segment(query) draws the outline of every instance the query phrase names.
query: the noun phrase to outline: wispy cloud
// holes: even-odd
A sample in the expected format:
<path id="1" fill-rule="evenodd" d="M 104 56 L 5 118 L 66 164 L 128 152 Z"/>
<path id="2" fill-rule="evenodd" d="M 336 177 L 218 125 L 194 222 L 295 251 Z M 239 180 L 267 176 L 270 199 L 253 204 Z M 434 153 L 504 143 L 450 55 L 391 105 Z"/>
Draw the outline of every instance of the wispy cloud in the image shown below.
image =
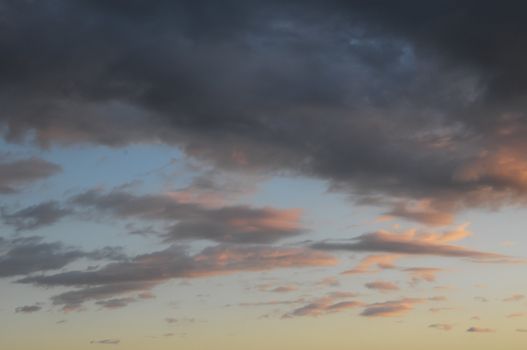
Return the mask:
<path id="1" fill-rule="evenodd" d="M 116 345 L 120 344 L 120 340 L 118 339 L 104 339 L 100 340 L 94 340 L 90 341 L 90 344 L 94 344 L 111 345 Z"/>
<path id="2" fill-rule="evenodd" d="M 97 260 L 123 260 L 125 257 L 120 248 L 114 247 L 107 247 L 89 252 L 83 251 L 79 249 L 66 246 L 59 242 L 54 242 L 50 243 L 44 242 L 42 237 L 35 237 L 15 238 L 10 240 L 0 237 L 0 277 L 6 277 L 29 274 L 35 272 L 60 269 L 72 262 L 82 258 Z"/>
<path id="3" fill-rule="evenodd" d="M 478 251 L 447 243 L 463 239 L 471 234 L 466 229 L 466 225 L 463 225 L 453 230 L 440 233 L 430 232 L 419 232 L 416 230 L 409 230 L 402 233 L 395 233 L 387 231 L 380 231 L 361 235 L 349 241 L 337 242 L 320 242 L 312 245 L 313 248 L 323 250 L 334 250 L 364 252 L 381 252 L 394 254 L 413 255 L 421 255 L 464 258 L 469 258 L 477 261 L 494 262 L 496 261 L 501 262 L 510 258 L 500 254 Z"/>
<path id="4" fill-rule="evenodd" d="M 75 206 L 86 209 L 115 218 L 154 221 L 160 221 L 168 224 L 169 228 L 159 234 L 164 241 L 168 242 L 187 239 L 206 239 L 218 242 L 243 243 L 268 243 L 303 233 L 305 229 L 300 224 L 301 213 L 300 209 L 293 209 L 255 208 L 243 205 L 233 206 L 211 207 L 198 203 L 186 201 L 169 194 L 161 195 L 136 195 L 118 190 L 106 193 L 96 190 L 91 190 L 73 197 L 70 201 Z"/>
<path id="5" fill-rule="evenodd" d="M 310 302 L 303 306 L 295 309 L 283 315 L 282 318 L 287 318 L 303 316 L 318 316 L 328 314 L 341 312 L 346 310 L 360 307 L 364 305 L 362 302 L 354 300 L 341 300 L 343 299 L 354 298 L 357 294 L 349 293 L 332 293 Z"/>
<path id="6" fill-rule="evenodd" d="M 476 333 L 491 333 L 495 332 L 495 330 L 490 328 L 476 327 L 472 326 L 474 327 L 471 327 L 466 330 L 467 332 Z"/>
<path id="7" fill-rule="evenodd" d="M 66 311 L 78 308 L 86 301 L 108 299 L 120 294 L 136 291 L 145 291 L 158 284 L 174 278 L 195 278 L 230 274 L 245 271 L 262 271 L 283 268 L 295 268 L 315 266 L 333 266 L 338 262 L 333 256 L 317 251 L 300 248 L 286 248 L 259 246 L 223 246 L 208 247 L 196 255 L 189 255 L 180 247 L 173 247 L 160 251 L 135 257 L 129 261 L 112 263 L 93 271 L 72 271 L 48 275 L 33 276 L 20 279 L 20 283 L 29 283 L 40 286 L 72 286 L 81 288 L 54 296 L 52 300 L 54 305 L 62 305 Z"/>
<path id="8" fill-rule="evenodd" d="M 432 328 L 439 330 L 445 331 L 449 331 L 453 329 L 453 325 L 451 324 L 439 323 L 435 323 L 437 324 L 432 324 L 427 327 Z"/>
<path id="9" fill-rule="evenodd" d="M 39 158 L 34 158 L 10 160 L 0 158 L 0 194 L 7 194 L 19 191 L 24 187 L 38 180 L 45 179 L 62 171 L 62 167 L 58 165 Z"/>
<path id="10" fill-rule="evenodd" d="M 30 305 L 18 307 L 15 310 L 16 313 L 33 313 L 41 310 L 43 308 L 39 305 L 37 304 L 35 305 Z"/>
<path id="11" fill-rule="evenodd" d="M 503 301 L 508 302 L 516 302 L 521 301 L 525 299 L 525 295 L 521 294 L 514 294 L 509 297 L 503 299 Z"/>

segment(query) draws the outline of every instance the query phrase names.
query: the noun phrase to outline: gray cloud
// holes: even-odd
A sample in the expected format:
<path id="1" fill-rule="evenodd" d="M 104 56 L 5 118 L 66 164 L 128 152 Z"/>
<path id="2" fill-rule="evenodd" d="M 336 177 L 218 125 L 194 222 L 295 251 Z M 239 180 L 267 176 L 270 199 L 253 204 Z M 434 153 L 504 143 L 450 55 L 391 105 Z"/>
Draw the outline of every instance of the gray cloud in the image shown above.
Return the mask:
<path id="1" fill-rule="evenodd" d="M 1 30 L 5 34 L 0 40 L 0 72 L 4 78 L 0 90 L 3 111 L 0 116 L 7 140 L 17 141 L 32 133 L 43 146 L 52 143 L 93 143 L 118 146 L 139 142 L 163 142 L 181 147 L 188 154 L 230 168 L 300 174 L 328 179 L 333 187 L 363 195 L 381 194 L 404 199 L 433 198 L 429 208 L 434 215 L 397 210 L 391 212 L 410 219 L 436 224 L 450 218 L 448 213 L 470 206 L 492 206 L 525 200 L 526 182 L 513 171 L 499 171 L 499 160 L 509 156 L 514 167 L 525 168 L 523 136 L 527 126 L 524 100 L 527 73 L 523 66 L 527 52 L 520 34 L 527 31 L 522 16 L 526 5 L 444 1 L 428 6 L 414 0 L 404 1 L 396 6 L 392 2 L 332 1 L 327 2 L 269 1 L 256 4 L 233 0 L 222 2 L 160 1 L 155 4 L 57 1 L 4 3 Z M 39 48 L 26 46 L 28 42 L 40 42 Z"/>
<path id="2" fill-rule="evenodd" d="M 427 327 L 432 328 L 444 331 L 448 331 L 452 330 L 453 326 L 454 325 L 441 323 L 435 323 L 437 324 L 432 324 Z"/>
<path id="3" fill-rule="evenodd" d="M 112 345 L 117 345 L 121 342 L 120 341 L 119 339 L 104 339 L 100 340 L 94 340 L 90 341 L 90 344 L 95 344 Z"/>
<path id="4" fill-rule="evenodd" d="M 207 239 L 219 242 L 244 243 L 268 243 L 281 239 L 297 235 L 305 232 L 300 223 L 300 211 L 296 209 L 283 210 L 270 208 L 254 208 L 242 205 L 236 206 L 208 207 L 203 204 L 181 201 L 176 197 L 168 195 L 145 195 L 139 196 L 120 191 L 113 191 L 108 193 L 92 190 L 73 197 L 71 201 L 75 206 L 91 209 L 104 214 L 124 219 L 132 219 L 169 222 L 169 228 L 159 235 L 167 242 L 184 239 Z"/>
<path id="5" fill-rule="evenodd" d="M 100 300 L 96 302 L 95 303 L 95 304 L 107 309 L 115 309 L 122 308 L 127 306 L 131 303 L 137 300 L 133 298 L 112 298 L 114 299 L 104 300 Z"/>
<path id="6" fill-rule="evenodd" d="M 3 207 L 0 213 L 2 219 L 5 224 L 13 226 L 18 231 L 38 229 L 43 226 L 51 225 L 67 215 L 71 214 L 71 210 L 62 208 L 58 202 L 54 201 L 50 201 L 31 206 L 14 212 L 8 213 L 6 209 Z"/>
<path id="7" fill-rule="evenodd" d="M 190 255 L 180 247 L 171 247 L 161 251 L 138 256 L 128 261 L 111 263 L 93 271 L 71 271 L 48 275 L 38 275 L 21 278 L 18 282 L 23 283 L 29 283 L 43 287 L 60 286 L 77 287 L 77 289 L 65 292 L 52 297 L 53 304 L 62 306 L 64 310 L 78 309 L 87 300 L 106 300 L 118 295 L 131 292 L 148 290 L 156 285 L 175 278 L 195 278 L 227 274 L 246 271 L 262 271 L 281 268 L 293 268 L 317 266 L 332 266 L 338 261 L 328 254 L 302 248 L 285 248 L 262 246 L 222 246 L 208 247 L 196 255 Z"/>
<path id="8" fill-rule="evenodd" d="M 11 240 L 5 239 L 0 237 L 0 277 L 7 277 L 30 274 L 36 272 L 59 269 L 78 259 L 85 258 L 96 260 L 120 260 L 125 258 L 120 248 L 110 247 L 106 247 L 100 250 L 88 252 L 65 246 L 59 242 L 53 242 L 51 243 L 43 242 L 41 237 L 36 237 L 16 238 Z"/>
<path id="9" fill-rule="evenodd" d="M 464 237 L 469 233 L 462 228 L 460 230 L 456 230 L 437 235 L 432 233 L 423 233 L 422 235 L 408 234 L 400 234 L 382 231 L 364 234 L 350 240 L 341 242 L 320 242 L 312 245 L 312 248 L 331 251 L 336 250 L 362 252 L 379 252 L 410 255 L 423 255 L 464 258 L 469 258 L 476 261 L 501 262 L 508 261 L 515 262 L 515 260 L 499 254 L 478 251 L 447 243 Z M 420 271 L 414 270 L 414 274 Z M 450 235 L 456 238 L 449 238 Z"/>
<path id="10" fill-rule="evenodd" d="M 362 316 L 371 317 L 394 317 L 399 316 L 408 312 L 412 310 L 415 304 L 422 303 L 423 299 L 405 298 L 406 299 L 392 300 L 368 305 L 361 313 Z"/>
<path id="11" fill-rule="evenodd" d="M 36 312 L 41 310 L 42 308 L 41 306 L 37 304 L 38 305 L 29 305 L 18 307 L 16 307 L 15 312 L 18 313 L 31 313 Z"/>
<path id="12" fill-rule="evenodd" d="M 387 291 L 394 291 L 399 290 L 399 287 L 395 284 L 391 282 L 385 281 L 376 281 L 372 282 L 369 282 L 365 284 L 365 288 L 372 289 L 386 292 Z"/>
<path id="13" fill-rule="evenodd" d="M 38 180 L 44 179 L 60 172 L 62 168 L 58 165 L 38 158 L 27 158 L 29 159 L 8 160 L 4 159 L 0 159 L 0 194 L 7 194 L 17 192 L 22 189 L 23 186 L 26 186 Z"/>

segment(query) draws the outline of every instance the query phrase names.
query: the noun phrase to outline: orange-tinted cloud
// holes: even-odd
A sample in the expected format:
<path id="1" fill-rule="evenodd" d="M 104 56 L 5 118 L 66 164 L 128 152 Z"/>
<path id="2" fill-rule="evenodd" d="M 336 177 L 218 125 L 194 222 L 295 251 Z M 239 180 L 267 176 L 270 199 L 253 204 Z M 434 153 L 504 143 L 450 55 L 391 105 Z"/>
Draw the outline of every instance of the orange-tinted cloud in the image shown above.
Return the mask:
<path id="1" fill-rule="evenodd" d="M 366 257 L 362 259 L 358 265 L 352 269 L 343 272 L 342 274 L 357 274 L 375 272 L 385 269 L 390 269 L 395 267 L 393 262 L 401 257 L 398 255 L 372 255 Z"/>
<path id="2" fill-rule="evenodd" d="M 420 282 L 420 281 L 433 282 L 436 280 L 436 275 L 440 272 L 445 270 L 439 268 L 417 267 L 412 268 L 406 268 L 402 270 L 410 274 L 411 282 L 414 285 Z"/>
<path id="3" fill-rule="evenodd" d="M 363 252 L 382 252 L 395 254 L 412 255 L 423 255 L 464 258 L 469 258 L 476 261 L 493 262 L 506 262 L 512 260 L 508 257 L 500 254 L 478 251 L 450 244 L 449 243 L 459 240 L 471 234 L 466 229 L 467 225 L 461 225 L 453 230 L 441 232 L 440 233 L 427 231 L 408 230 L 402 233 L 396 233 L 383 230 L 372 233 L 364 234 L 355 238 L 350 241 L 336 242 L 322 242 L 313 244 L 313 248 L 324 250 L 337 250 Z"/>
<path id="4" fill-rule="evenodd" d="M 408 312 L 412 310 L 415 304 L 424 302 L 424 299 L 406 298 L 405 299 L 395 300 L 377 303 L 369 304 L 360 315 L 370 317 L 392 317 L 399 316 Z"/>
<path id="5" fill-rule="evenodd" d="M 267 207 L 259 208 L 244 205 L 214 206 L 190 200 L 185 200 L 175 193 L 152 195 L 137 195 L 121 190 L 106 192 L 95 190 L 90 190 L 70 198 L 70 204 L 79 210 L 88 211 L 93 211 L 101 215 L 119 219 L 134 219 L 162 223 L 167 227 L 164 231 L 158 234 L 167 242 L 182 240 L 206 239 L 218 242 L 239 243 L 269 243 L 306 232 L 300 223 L 302 211 L 298 209 L 276 209 Z"/>
<path id="6" fill-rule="evenodd" d="M 109 264 L 97 270 L 87 271 L 72 271 L 59 273 L 52 275 L 42 275 L 23 278 L 18 282 L 46 286 L 66 286 L 79 288 L 52 297 L 54 305 L 63 305 L 65 310 L 78 309 L 86 300 L 106 300 L 108 305 L 115 304 L 110 302 L 114 296 L 132 292 L 147 291 L 156 285 L 175 278 L 193 278 L 231 274 L 246 271 L 261 271 L 284 268 L 294 268 L 314 266 L 331 266 L 337 264 L 337 259 L 332 256 L 322 252 L 303 248 L 284 248 L 264 246 L 225 246 L 221 245 L 207 248 L 194 255 L 190 255 L 180 247 L 173 247 L 160 251 L 138 256 L 128 261 Z"/>
<path id="7" fill-rule="evenodd" d="M 503 301 L 508 302 L 516 302 L 521 301 L 525 299 L 525 295 L 521 294 L 514 294 L 504 299 L 503 300 Z"/>
<path id="8" fill-rule="evenodd" d="M 490 333 L 495 332 L 495 330 L 490 328 L 474 327 L 474 326 L 467 329 L 467 332 L 476 333 Z"/>
<path id="9" fill-rule="evenodd" d="M 364 305 L 362 302 L 353 300 L 340 300 L 342 299 L 355 297 L 356 295 L 352 293 L 340 293 L 331 293 L 324 297 L 315 300 L 305 305 L 283 315 L 282 318 L 288 318 L 302 316 L 318 316 L 326 314 L 341 312 L 350 309 L 360 307 Z"/>
<path id="10" fill-rule="evenodd" d="M 417 201 L 408 201 L 404 202 L 402 201 L 395 203 L 390 211 L 384 213 L 385 216 L 392 217 L 398 217 L 432 226 L 444 226 L 452 224 L 454 219 L 454 215 L 451 212 L 438 209 L 433 206 L 433 201 L 424 199 Z"/>

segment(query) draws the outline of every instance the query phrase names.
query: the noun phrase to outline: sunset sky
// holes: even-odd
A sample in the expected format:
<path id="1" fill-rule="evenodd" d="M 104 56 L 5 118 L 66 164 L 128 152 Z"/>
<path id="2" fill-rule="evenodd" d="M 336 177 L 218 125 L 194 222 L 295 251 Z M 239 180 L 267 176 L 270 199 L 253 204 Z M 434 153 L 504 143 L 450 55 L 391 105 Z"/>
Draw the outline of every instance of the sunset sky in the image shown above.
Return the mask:
<path id="1" fill-rule="evenodd" d="M 525 350 L 527 340 L 527 5 L 520 1 L 388 0 L 371 1 L 131 0 L 0 0 L 0 348 L 7 350 L 171 349 L 406 350 Z"/>

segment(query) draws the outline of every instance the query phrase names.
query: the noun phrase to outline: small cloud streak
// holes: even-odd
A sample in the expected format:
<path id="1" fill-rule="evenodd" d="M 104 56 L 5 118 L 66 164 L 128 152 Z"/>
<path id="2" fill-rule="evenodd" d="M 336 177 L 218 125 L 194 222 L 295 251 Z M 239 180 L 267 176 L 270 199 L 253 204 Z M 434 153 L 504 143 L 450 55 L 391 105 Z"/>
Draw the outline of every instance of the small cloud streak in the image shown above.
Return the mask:
<path id="1" fill-rule="evenodd" d="M 378 272 L 382 270 L 395 268 L 394 261 L 401 257 L 398 255 L 371 255 L 362 259 L 357 266 L 349 270 L 343 272 L 342 274 L 348 275 Z"/>
<path id="2" fill-rule="evenodd" d="M 453 325 L 452 324 L 436 323 L 437 324 L 432 324 L 427 327 L 432 328 L 443 331 L 449 331 L 453 329 Z"/>
<path id="3" fill-rule="evenodd" d="M 521 301 L 525 299 L 525 295 L 521 294 L 515 294 L 503 299 L 504 302 L 517 302 Z"/>
<path id="4" fill-rule="evenodd" d="M 118 339 L 104 339 L 100 340 L 94 340 L 90 341 L 90 344 L 94 344 L 111 345 L 116 345 L 120 344 L 120 340 Z"/>
<path id="5" fill-rule="evenodd" d="M 346 310 L 364 306 L 364 303 L 357 301 L 341 300 L 348 298 L 352 298 L 357 295 L 353 293 L 341 292 L 334 292 L 336 293 L 331 293 L 324 297 L 315 300 L 305 305 L 283 315 L 282 318 L 289 318 L 303 316 L 307 316 L 316 317 L 322 315 L 341 312 Z"/>
<path id="6" fill-rule="evenodd" d="M 469 328 L 465 331 L 472 333 L 491 333 L 495 332 L 495 330 L 490 328 L 474 327 L 474 326 Z"/>
<path id="7" fill-rule="evenodd" d="M 372 289 L 384 292 L 395 291 L 399 290 L 400 288 L 395 284 L 391 282 L 385 281 L 373 281 L 375 282 L 370 282 L 365 284 L 365 288 Z"/>
<path id="8" fill-rule="evenodd" d="M 41 306 L 37 305 L 29 305 L 25 306 L 17 307 L 15 310 L 16 313 L 25 313 L 27 314 L 36 312 L 41 310 L 42 308 Z"/>

